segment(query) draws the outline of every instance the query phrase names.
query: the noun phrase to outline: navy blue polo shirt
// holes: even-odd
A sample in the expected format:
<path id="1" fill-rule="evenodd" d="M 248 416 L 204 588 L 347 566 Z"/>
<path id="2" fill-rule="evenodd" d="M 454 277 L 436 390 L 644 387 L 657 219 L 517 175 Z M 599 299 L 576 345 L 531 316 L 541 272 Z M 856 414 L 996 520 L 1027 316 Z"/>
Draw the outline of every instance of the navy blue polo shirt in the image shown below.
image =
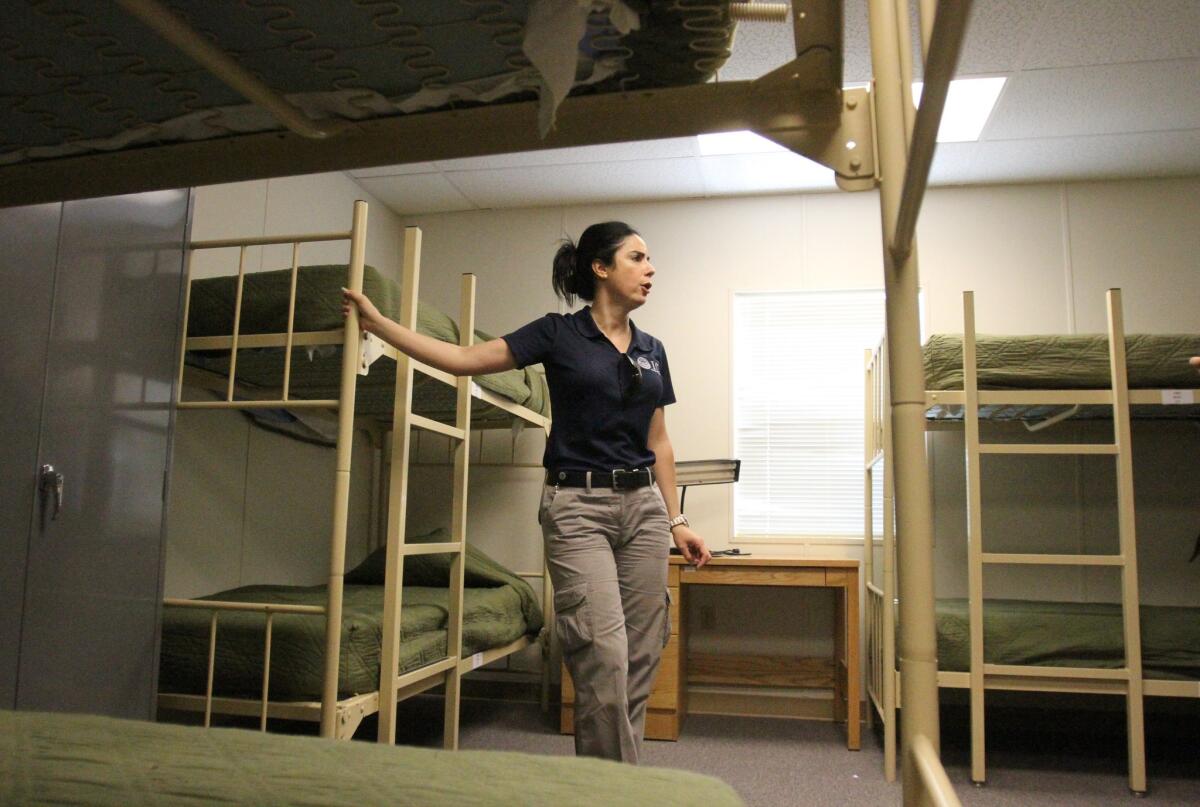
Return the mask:
<path id="1" fill-rule="evenodd" d="M 665 350 L 660 341 L 630 324 L 632 336 L 627 354 L 621 353 L 597 327 L 589 306 L 569 315 L 548 314 L 503 337 L 516 359 L 518 369 L 536 363 L 544 364 L 551 398 L 553 421 L 542 464 L 548 469 L 604 471 L 651 467 L 656 457 L 647 445 L 650 422 L 655 409 L 675 402 Z M 633 360 L 640 372 L 640 383 L 634 379 Z"/>

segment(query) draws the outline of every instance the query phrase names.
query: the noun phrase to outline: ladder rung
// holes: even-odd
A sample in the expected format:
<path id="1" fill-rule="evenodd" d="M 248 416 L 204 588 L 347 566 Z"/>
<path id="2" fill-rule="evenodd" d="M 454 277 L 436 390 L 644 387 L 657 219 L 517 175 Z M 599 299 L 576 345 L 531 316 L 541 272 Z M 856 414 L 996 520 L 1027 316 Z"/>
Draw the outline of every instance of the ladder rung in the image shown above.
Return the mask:
<path id="1" fill-rule="evenodd" d="M 180 401 L 175 404 L 178 409 L 269 409 L 286 408 L 299 409 L 320 408 L 337 410 L 341 406 L 338 399 L 321 399 L 257 400 L 238 399 L 231 401 L 220 400 L 210 401 Z"/>
<path id="2" fill-rule="evenodd" d="M 461 553 L 463 551 L 461 542 L 444 542 L 442 543 L 406 543 L 399 545 L 399 554 L 406 556 L 437 554 Z"/>
<path id="3" fill-rule="evenodd" d="M 1106 680 L 1117 680 L 1126 681 L 1130 679 L 1130 674 L 1127 668 L 1112 669 L 1108 668 L 1062 667 L 1027 665 L 1005 665 L 984 663 L 984 675 L 1000 675 L 1020 677 Z"/>
<path id="4" fill-rule="evenodd" d="M 418 669 L 398 676 L 394 678 L 393 684 L 396 689 L 400 689 L 414 683 L 444 672 L 457 666 L 457 659 L 447 657 L 440 660 L 424 666 Z"/>
<path id="5" fill-rule="evenodd" d="M 1117 454 L 1117 448 L 1115 444 L 1104 443 L 1096 444 L 1082 444 L 1018 443 L 980 443 L 979 448 L 980 453 L 993 454 L 1043 454 L 1074 455 Z"/>
<path id="6" fill-rule="evenodd" d="M 1084 554 L 1007 553 L 990 553 L 981 553 L 982 563 L 1024 565 L 1067 565 L 1090 566 L 1119 566 L 1124 565 L 1124 555 Z"/>
<path id="7" fill-rule="evenodd" d="M 465 439 L 465 434 L 464 430 L 415 414 L 410 414 L 409 419 L 411 425 L 430 431 L 442 434 L 453 439 L 461 440 Z"/>

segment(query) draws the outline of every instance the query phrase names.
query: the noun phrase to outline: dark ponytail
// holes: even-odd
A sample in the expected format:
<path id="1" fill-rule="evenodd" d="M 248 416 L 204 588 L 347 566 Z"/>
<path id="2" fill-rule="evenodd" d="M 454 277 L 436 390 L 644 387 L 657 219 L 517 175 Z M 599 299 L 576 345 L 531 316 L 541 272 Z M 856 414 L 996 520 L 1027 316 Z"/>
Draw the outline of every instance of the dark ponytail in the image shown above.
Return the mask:
<path id="1" fill-rule="evenodd" d="M 638 235 L 637 231 L 624 222 L 613 221 L 590 225 L 579 238 L 578 246 L 568 238 L 563 240 L 553 259 L 552 286 L 556 294 L 566 302 L 568 306 L 573 305 L 576 296 L 590 302 L 594 300 L 596 277 L 592 269 L 592 263 L 598 260 L 604 265 L 612 266 L 616 251 L 629 235 Z"/>

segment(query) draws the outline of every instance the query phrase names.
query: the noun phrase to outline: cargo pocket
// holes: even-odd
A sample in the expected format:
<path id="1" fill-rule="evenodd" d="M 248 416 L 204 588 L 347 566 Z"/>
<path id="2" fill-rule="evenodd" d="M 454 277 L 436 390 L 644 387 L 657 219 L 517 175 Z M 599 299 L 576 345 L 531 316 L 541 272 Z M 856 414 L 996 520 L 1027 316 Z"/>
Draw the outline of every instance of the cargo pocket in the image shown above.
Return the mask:
<path id="1" fill-rule="evenodd" d="M 555 592 L 554 601 L 556 616 L 556 629 L 565 654 L 571 654 L 591 643 L 593 639 L 593 632 L 590 605 L 587 598 L 587 583 L 583 583 Z"/>
<path id="2" fill-rule="evenodd" d="M 670 589 L 668 588 L 665 593 L 665 603 L 662 633 L 662 645 L 664 649 L 669 644 L 671 637 L 671 610 L 674 604 L 671 597 Z"/>
<path id="3" fill-rule="evenodd" d="M 538 509 L 537 518 L 538 524 L 544 524 L 549 511 L 557 492 L 557 488 L 549 485 L 544 486 Z"/>

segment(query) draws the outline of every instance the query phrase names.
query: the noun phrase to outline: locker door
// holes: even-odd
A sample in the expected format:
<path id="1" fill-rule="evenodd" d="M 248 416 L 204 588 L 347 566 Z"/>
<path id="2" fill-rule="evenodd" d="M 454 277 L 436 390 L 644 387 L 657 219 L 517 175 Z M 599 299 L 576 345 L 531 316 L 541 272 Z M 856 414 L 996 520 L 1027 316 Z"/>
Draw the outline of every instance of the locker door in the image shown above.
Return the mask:
<path id="1" fill-rule="evenodd" d="M 45 380 L 45 368 L 61 204 L 52 204 L 0 210 L 0 339 L 0 388 L 2 392 L 4 425 L 0 448 L 0 561 L 0 708 L 14 709 L 16 702 L 17 675 L 28 543 L 34 515 L 38 436 Z"/>
<path id="2" fill-rule="evenodd" d="M 64 475 L 62 511 L 53 519 L 54 502 L 43 500 L 30 532 L 17 694 L 17 708 L 89 712 L 141 718 L 153 717 L 161 588 L 165 475 L 168 464 L 172 421 L 170 404 L 181 312 L 182 261 L 189 193 L 179 190 L 65 203 L 63 210 L 46 366 L 46 390 L 40 426 L 39 466 L 48 464 Z"/>

